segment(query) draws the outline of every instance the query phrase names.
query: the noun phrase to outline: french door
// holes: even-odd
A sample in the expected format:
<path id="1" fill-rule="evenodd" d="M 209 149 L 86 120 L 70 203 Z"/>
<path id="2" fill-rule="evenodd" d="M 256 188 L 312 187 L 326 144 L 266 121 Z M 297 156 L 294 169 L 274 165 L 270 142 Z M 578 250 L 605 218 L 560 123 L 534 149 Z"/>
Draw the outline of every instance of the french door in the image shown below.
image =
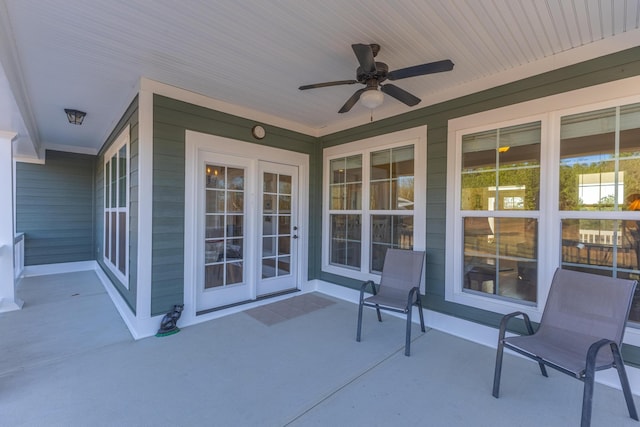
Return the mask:
<path id="1" fill-rule="evenodd" d="M 200 312 L 255 299 L 262 296 L 297 288 L 298 239 L 298 166 L 289 165 L 213 153 L 201 153 L 198 174 L 197 220 L 196 244 L 198 261 L 196 265 L 196 311 Z"/>
<path id="2" fill-rule="evenodd" d="M 260 200 L 260 222 L 259 269 L 260 273 L 257 283 L 257 296 L 285 291 L 296 287 L 297 267 L 298 235 L 298 168 L 294 166 L 267 162 L 260 162 L 259 173 L 261 183 Z"/>

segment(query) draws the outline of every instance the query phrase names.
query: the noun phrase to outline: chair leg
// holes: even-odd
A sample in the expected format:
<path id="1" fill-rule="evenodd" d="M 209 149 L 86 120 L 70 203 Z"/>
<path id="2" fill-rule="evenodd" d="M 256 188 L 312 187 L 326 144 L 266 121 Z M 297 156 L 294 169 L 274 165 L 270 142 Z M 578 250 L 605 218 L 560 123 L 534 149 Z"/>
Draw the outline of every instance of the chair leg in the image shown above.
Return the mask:
<path id="1" fill-rule="evenodd" d="M 411 333 L 411 325 L 412 311 L 412 307 L 413 306 L 409 305 L 407 313 L 406 333 L 405 352 L 405 356 L 410 356 Z"/>
<path id="2" fill-rule="evenodd" d="M 380 305 L 376 305 L 376 309 L 378 321 L 381 322 L 382 322 L 381 313 L 379 306 Z"/>
<path id="3" fill-rule="evenodd" d="M 359 342 L 361 341 L 361 330 L 362 324 L 363 306 L 362 299 L 359 304 L 358 314 L 357 331 L 356 341 Z"/>
<path id="4" fill-rule="evenodd" d="M 621 385 L 629 413 L 630 417 L 635 420 L 639 420 L 635 405 L 631 391 L 630 386 L 622 358 L 618 347 L 616 344 L 612 344 L 611 346 L 615 363 L 615 367 L 618 373 Z"/>
<path id="5" fill-rule="evenodd" d="M 588 427 L 590 426 L 592 410 L 592 405 L 594 386 L 595 369 L 592 363 L 590 367 L 588 362 L 586 367 L 584 381 L 583 402 L 582 406 L 581 427 Z"/>
<path id="6" fill-rule="evenodd" d="M 417 299 L 417 304 L 419 312 L 420 321 L 421 329 L 422 332 L 426 332 L 426 327 L 425 329 L 423 310 L 421 300 L 419 293 L 418 292 Z"/>
<path id="7" fill-rule="evenodd" d="M 492 395 L 496 398 L 499 398 L 499 392 L 501 376 L 502 362 L 503 361 L 504 345 L 501 338 L 498 343 L 496 358 L 494 374 L 493 391 Z"/>

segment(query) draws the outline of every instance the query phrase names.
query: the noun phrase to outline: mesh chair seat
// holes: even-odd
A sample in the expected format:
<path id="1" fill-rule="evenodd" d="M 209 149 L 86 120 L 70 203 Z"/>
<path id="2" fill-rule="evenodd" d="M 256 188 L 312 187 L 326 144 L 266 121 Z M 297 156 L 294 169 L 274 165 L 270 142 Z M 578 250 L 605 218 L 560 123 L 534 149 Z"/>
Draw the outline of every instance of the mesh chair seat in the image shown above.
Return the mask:
<path id="1" fill-rule="evenodd" d="M 377 294 L 364 299 L 364 303 L 367 305 L 378 305 L 383 307 L 387 307 L 399 310 L 407 311 L 410 307 L 410 304 L 408 307 L 408 292 L 405 290 L 390 288 L 381 288 Z M 415 297 L 413 302 L 415 302 Z"/>
<path id="2" fill-rule="evenodd" d="M 572 373 L 578 378 L 582 377 L 586 368 L 586 355 L 589 347 L 600 339 L 600 337 L 582 334 L 547 325 L 543 328 L 540 328 L 536 334 L 531 336 L 517 336 L 505 338 L 504 342 L 510 347 L 514 347 L 545 360 Z M 599 351 L 595 363 L 595 370 L 612 367 L 614 360 L 610 351 Z"/>

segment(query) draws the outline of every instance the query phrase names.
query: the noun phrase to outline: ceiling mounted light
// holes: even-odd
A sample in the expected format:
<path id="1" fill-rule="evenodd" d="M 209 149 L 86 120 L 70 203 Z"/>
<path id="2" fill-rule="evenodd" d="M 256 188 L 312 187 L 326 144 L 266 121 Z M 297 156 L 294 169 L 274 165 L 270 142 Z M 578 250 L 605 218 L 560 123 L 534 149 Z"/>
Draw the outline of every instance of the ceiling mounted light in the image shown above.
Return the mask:
<path id="1" fill-rule="evenodd" d="M 85 112 L 73 109 L 65 109 L 65 112 L 67 116 L 69 123 L 77 125 L 81 125 L 86 115 L 86 113 Z"/>
<path id="2" fill-rule="evenodd" d="M 370 109 L 374 109 L 380 106 L 383 102 L 384 98 L 384 94 L 375 87 L 371 87 L 364 91 L 361 96 L 361 101 L 364 106 Z"/>

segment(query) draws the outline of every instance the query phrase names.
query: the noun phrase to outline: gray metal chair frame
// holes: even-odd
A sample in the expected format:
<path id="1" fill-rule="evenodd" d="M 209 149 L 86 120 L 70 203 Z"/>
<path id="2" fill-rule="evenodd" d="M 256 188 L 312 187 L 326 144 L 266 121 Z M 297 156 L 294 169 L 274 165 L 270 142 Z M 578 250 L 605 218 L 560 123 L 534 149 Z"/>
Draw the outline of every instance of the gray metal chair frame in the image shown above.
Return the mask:
<path id="1" fill-rule="evenodd" d="M 584 382 L 581 427 L 590 426 L 595 372 L 613 367 L 617 370 L 630 417 L 638 421 L 637 414 L 620 349 L 637 281 L 633 280 L 618 279 L 575 271 L 558 269 L 555 273 L 548 298 L 538 330 L 534 333 L 529 317 L 524 312 L 514 312 L 503 317 L 500 326 L 492 395 L 498 399 L 504 348 L 510 349 L 538 362 L 542 375 L 548 377 L 545 365 Z M 505 337 L 508 321 L 521 315 L 529 335 Z M 608 347 L 611 352 L 601 350 Z"/>
<path id="2" fill-rule="evenodd" d="M 377 290 L 374 282 L 370 280 L 362 284 L 360 291 L 357 332 L 356 341 L 361 342 L 362 315 L 364 306 L 372 307 L 376 309 L 378 321 L 382 321 L 380 310 L 384 310 L 406 314 L 406 328 L 405 355 L 410 357 L 412 306 L 417 306 L 419 312 L 421 331 L 426 332 L 419 288 L 425 256 L 424 251 L 414 251 L 395 249 L 387 249 L 380 284 Z M 365 293 L 367 286 L 371 286 L 372 296 L 365 298 Z"/>

